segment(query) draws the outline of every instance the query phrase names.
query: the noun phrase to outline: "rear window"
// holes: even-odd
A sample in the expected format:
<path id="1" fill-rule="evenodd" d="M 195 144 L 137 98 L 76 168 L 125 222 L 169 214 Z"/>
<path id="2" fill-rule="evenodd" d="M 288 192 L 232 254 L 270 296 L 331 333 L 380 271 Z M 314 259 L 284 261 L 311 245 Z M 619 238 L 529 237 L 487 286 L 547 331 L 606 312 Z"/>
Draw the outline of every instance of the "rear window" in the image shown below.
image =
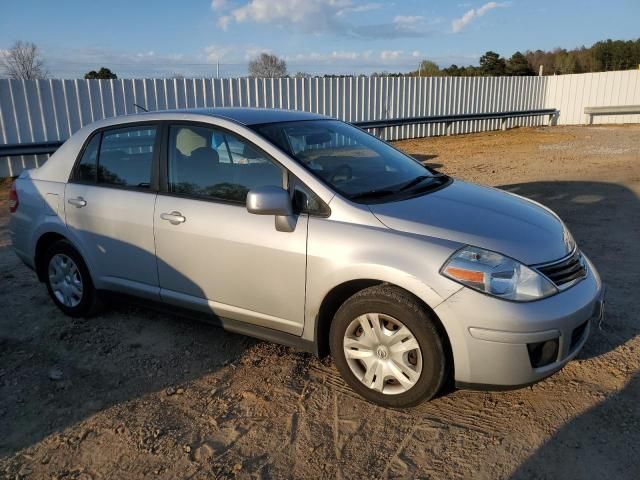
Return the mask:
<path id="1" fill-rule="evenodd" d="M 143 188 L 149 188 L 151 181 L 151 171 L 156 132 L 156 128 L 147 126 L 105 131 L 103 135 L 98 160 L 98 183 Z"/>
<path id="2" fill-rule="evenodd" d="M 80 182 L 139 188 L 149 188 L 151 183 L 153 159 L 157 128 L 153 126 L 139 126 L 109 130 L 96 134 L 87 145 L 75 173 L 74 179 Z"/>

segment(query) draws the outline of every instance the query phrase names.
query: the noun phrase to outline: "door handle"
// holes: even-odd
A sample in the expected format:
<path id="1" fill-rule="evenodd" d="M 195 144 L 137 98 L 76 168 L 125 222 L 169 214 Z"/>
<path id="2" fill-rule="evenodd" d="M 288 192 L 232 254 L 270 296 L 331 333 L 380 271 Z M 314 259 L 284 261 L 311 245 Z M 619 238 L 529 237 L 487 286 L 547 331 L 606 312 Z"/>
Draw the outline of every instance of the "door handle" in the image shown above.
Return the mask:
<path id="1" fill-rule="evenodd" d="M 68 203 L 78 208 L 80 208 L 86 206 L 87 204 L 86 199 L 85 201 L 82 197 L 78 197 L 76 198 L 72 198 L 68 199 Z"/>
<path id="2" fill-rule="evenodd" d="M 177 225 L 186 221 L 186 219 L 180 212 L 176 211 L 172 211 L 171 213 L 161 213 L 160 218 L 169 222 L 174 225 Z"/>

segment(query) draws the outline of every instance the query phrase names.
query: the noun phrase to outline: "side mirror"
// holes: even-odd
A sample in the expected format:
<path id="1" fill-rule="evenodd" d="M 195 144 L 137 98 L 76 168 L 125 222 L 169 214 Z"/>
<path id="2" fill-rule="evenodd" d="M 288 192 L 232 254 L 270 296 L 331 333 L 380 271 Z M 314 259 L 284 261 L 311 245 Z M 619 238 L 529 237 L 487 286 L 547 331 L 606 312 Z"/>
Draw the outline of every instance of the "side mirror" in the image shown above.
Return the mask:
<path id="1" fill-rule="evenodd" d="M 292 202 L 288 192 L 281 187 L 273 186 L 263 186 L 252 189 L 248 192 L 246 202 L 246 208 L 249 213 L 261 215 L 274 215 L 276 231 L 291 232 L 295 229 L 296 217 L 294 216 Z"/>

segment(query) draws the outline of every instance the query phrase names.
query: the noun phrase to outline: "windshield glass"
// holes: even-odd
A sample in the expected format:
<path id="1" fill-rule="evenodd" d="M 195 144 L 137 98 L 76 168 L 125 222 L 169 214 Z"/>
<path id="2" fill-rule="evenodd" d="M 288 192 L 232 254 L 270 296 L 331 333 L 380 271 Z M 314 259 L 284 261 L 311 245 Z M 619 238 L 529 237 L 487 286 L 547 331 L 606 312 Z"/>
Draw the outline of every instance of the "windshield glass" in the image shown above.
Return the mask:
<path id="1" fill-rule="evenodd" d="M 411 195 L 442 183 L 442 175 L 435 174 L 420 163 L 404 154 L 382 141 L 353 126 L 337 120 L 314 120 L 261 125 L 255 127 L 258 132 L 290 154 L 318 177 L 345 196 L 356 201 L 386 200 L 399 195 Z"/>

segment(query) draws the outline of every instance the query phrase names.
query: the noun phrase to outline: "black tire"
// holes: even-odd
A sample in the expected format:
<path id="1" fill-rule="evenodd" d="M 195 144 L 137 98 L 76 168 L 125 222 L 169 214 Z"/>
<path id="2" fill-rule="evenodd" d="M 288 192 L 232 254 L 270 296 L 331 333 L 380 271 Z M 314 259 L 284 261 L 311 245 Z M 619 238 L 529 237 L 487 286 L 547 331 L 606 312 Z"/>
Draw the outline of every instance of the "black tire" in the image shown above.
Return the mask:
<path id="1" fill-rule="evenodd" d="M 330 328 L 330 346 L 332 357 L 338 370 L 348 385 L 365 399 L 382 406 L 398 408 L 414 406 L 435 396 L 442 387 L 448 370 L 444 343 L 431 317 L 432 313 L 428 312 L 414 296 L 397 287 L 386 285 L 379 285 L 362 290 L 345 301 L 336 313 Z M 403 323 L 411 332 L 418 343 L 422 356 L 422 371 L 416 383 L 405 392 L 393 394 L 385 394 L 372 389 L 363 384 L 353 373 L 344 354 L 343 343 L 344 336 L 352 321 L 361 315 L 374 312 L 389 315 Z"/>
<path id="2" fill-rule="evenodd" d="M 93 316 L 99 312 L 103 305 L 98 291 L 94 287 L 92 280 L 87 267 L 82 257 L 76 249 L 66 240 L 59 240 L 51 245 L 47 250 L 43 259 L 43 268 L 45 283 L 50 296 L 58 308 L 67 315 L 74 317 L 89 317 Z M 58 299 L 53 290 L 49 275 L 49 268 L 51 260 L 58 254 L 64 255 L 72 260 L 77 267 L 82 283 L 82 295 L 78 304 L 73 306 L 68 306 L 64 304 Z"/>

